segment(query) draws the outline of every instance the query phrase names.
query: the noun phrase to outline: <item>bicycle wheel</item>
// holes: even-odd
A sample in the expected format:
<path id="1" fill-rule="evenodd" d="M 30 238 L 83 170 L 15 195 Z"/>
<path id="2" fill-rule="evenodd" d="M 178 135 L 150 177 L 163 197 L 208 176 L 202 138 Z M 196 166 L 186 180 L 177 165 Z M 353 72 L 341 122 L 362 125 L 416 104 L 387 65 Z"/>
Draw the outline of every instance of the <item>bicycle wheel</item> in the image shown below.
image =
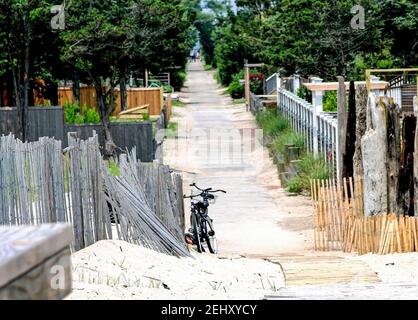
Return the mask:
<path id="1" fill-rule="evenodd" d="M 200 253 L 204 252 L 203 251 L 203 247 L 201 241 L 201 236 L 200 225 L 197 220 L 197 218 L 195 214 L 193 214 L 192 219 L 192 225 L 194 238 L 196 242 L 197 250 Z"/>
<path id="2" fill-rule="evenodd" d="M 207 232 L 206 231 L 205 237 L 205 241 L 210 252 L 210 253 L 215 254 L 219 253 L 218 252 L 218 245 L 214 228 L 213 229 L 213 224 L 210 218 L 204 222 L 206 224 L 205 228 Z"/>

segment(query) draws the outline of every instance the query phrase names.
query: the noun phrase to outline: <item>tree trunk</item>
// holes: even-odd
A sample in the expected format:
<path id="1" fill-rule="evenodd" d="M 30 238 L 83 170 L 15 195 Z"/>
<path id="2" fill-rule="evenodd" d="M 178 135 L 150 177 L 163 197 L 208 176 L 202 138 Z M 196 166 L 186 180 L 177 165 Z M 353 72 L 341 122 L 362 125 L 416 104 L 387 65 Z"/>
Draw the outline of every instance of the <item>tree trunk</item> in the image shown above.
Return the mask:
<path id="1" fill-rule="evenodd" d="M 387 109 L 387 133 L 388 155 L 388 207 L 389 213 L 399 213 L 398 200 L 399 185 L 400 157 L 400 120 L 400 111 L 398 106 L 391 104 L 388 99 L 385 104 Z M 412 176 L 410 180 L 412 183 Z"/>
<path id="2" fill-rule="evenodd" d="M 24 91 L 23 96 L 24 97 L 22 113 L 22 138 L 24 142 L 27 138 L 27 131 L 26 133 L 27 125 L 26 120 L 29 104 L 29 83 L 30 61 L 30 47 L 31 31 L 30 22 L 29 9 L 27 6 L 24 13 L 24 21 L 25 43 L 24 63 L 23 86 Z"/>
<path id="3" fill-rule="evenodd" d="M 126 75 L 125 68 L 121 68 L 120 81 L 119 80 L 120 86 L 120 93 L 121 105 L 121 109 L 122 111 L 126 111 L 127 109 L 127 92 Z"/>
<path id="4" fill-rule="evenodd" d="M 366 132 L 367 123 L 366 118 L 367 110 L 368 96 L 367 89 L 365 85 L 358 85 L 356 91 L 356 132 L 355 153 L 353 161 L 354 171 L 355 176 L 363 177 L 364 175 L 362 160 L 361 140 Z"/>
<path id="5" fill-rule="evenodd" d="M 356 123 L 357 119 L 356 112 L 356 102 L 355 97 L 356 93 L 354 80 L 350 82 L 349 101 L 347 120 L 347 123 L 350 124 L 347 128 L 346 135 L 346 140 L 344 153 L 343 158 L 343 171 L 344 177 L 351 177 L 355 176 L 354 173 L 354 161 L 356 138 Z"/>
<path id="6" fill-rule="evenodd" d="M 114 142 L 111 134 L 110 127 L 110 122 L 108 109 L 105 102 L 102 83 L 100 79 L 96 79 L 95 83 L 95 87 L 98 105 L 102 123 L 103 130 L 105 135 L 104 156 L 111 157 L 116 155 L 116 149 L 117 147 Z M 109 99 L 113 101 L 113 98 Z"/>
<path id="7" fill-rule="evenodd" d="M 72 91 L 73 90 L 74 103 L 80 105 L 80 79 L 79 72 L 77 71 L 74 72 L 73 81 Z"/>
<path id="8" fill-rule="evenodd" d="M 401 214 L 405 214 L 414 215 L 415 200 L 416 176 L 417 178 L 418 169 L 415 169 L 417 156 L 413 151 L 418 149 L 414 146 L 417 144 L 416 135 L 416 130 L 417 124 L 416 117 L 410 116 L 404 118 L 402 131 L 403 142 L 402 140 L 399 180 L 398 200 L 399 212 Z"/>

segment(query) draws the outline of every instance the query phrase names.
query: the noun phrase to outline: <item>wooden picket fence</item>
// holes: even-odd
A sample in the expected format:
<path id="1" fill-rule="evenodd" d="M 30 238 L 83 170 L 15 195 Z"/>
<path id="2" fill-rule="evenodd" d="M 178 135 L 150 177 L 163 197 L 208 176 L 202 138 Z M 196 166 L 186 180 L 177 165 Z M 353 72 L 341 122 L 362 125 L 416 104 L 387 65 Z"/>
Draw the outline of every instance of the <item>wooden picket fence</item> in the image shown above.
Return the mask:
<path id="1" fill-rule="evenodd" d="M 417 217 L 401 216 L 394 214 L 382 214 L 370 217 L 365 217 L 363 202 L 363 183 L 361 178 L 344 179 L 342 185 L 333 180 L 315 180 L 311 181 L 311 187 L 314 210 L 314 243 L 316 251 L 335 251 L 354 252 L 361 255 L 371 253 L 383 255 L 395 253 L 418 252 L 418 221 Z"/>

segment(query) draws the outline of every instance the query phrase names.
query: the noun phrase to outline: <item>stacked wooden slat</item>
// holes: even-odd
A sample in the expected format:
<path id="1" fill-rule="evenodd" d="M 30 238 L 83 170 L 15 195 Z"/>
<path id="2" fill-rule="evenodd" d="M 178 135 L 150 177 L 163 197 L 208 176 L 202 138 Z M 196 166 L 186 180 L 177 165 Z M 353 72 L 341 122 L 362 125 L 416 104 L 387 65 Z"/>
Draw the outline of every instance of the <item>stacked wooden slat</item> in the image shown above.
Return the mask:
<path id="1" fill-rule="evenodd" d="M 389 254 L 399 252 L 418 252 L 418 218 L 406 216 L 399 216 L 395 214 L 382 214 L 370 217 L 366 217 L 364 213 L 362 180 L 358 178 L 354 179 L 345 179 L 342 186 L 333 180 L 315 180 L 311 182 L 314 211 L 314 238 L 315 250 L 326 251 L 341 250 L 345 252 L 355 252 L 359 254 L 373 253 L 378 254 Z"/>
<path id="2" fill-rule="evenodd" d="M 158 165 L 143 167 L 132 153 L 125 157 L 120 158 L 121 175 L 116 178 L 109 175 L 105 166 L 103 169 L 107 200 L 111 205 L 113 214 L 120 223 L 116 226 L 119 239 L 134 243 L 162 253 L 179 256 L 190 256 L 184 240 L 184 231 L 181 225 L 181 217 L 184 213 L 179 211 L 178 201 L 183 201 L 181 193 L 174 193 L 174 186 L 171 175 L 167 167 Z"/>

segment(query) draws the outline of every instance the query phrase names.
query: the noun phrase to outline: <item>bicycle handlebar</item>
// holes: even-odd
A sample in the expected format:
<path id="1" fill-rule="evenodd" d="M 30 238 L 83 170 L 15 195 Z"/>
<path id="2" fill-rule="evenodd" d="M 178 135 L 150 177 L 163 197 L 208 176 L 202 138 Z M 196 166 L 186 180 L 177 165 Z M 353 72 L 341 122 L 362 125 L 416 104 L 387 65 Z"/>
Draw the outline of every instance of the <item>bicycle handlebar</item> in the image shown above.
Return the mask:
<path id="1" fill-rule="evenodd" d="M 194 187 L 200 191 L 202 191 L 202 193 L 197 195 L 185 196 L 184 197 L 185 199 L 188 198 L 192 199 L 196 197 L 205 196 L 205 193 L 216 193 L 221 192 L 226 194 L 227 192 L 224 190 L 212 190 L 212 188 L 204 189 L 199 188 L 196 184 L 197 183 L 190 184 L 191 187 Z"/>
<path id="2" fill-rule="evenodd" d="M 220 192 L 224 193 L 228 193 L 226 191 L 222 190 L 212 190 L 212 188 L 204 189 L 199 188 L 196 184 L 197 183 L 190 184 L 191 187 L 194 187 L 200 191 L 205 192 L 216 193 Z"/>

